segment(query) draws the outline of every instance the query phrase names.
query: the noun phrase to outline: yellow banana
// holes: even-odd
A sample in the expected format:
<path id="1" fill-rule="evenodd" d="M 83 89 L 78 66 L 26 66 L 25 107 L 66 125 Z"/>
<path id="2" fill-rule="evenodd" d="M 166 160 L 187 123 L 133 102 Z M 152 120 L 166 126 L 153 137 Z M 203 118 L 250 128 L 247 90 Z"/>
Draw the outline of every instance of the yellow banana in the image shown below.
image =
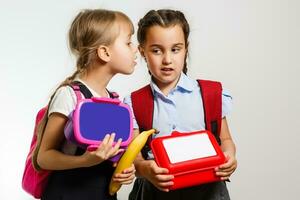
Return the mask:
<path id="1" fill-rule="evenodd" d="M 155 133 L 155 129 L 151 129 L 147 131 L 144 131 L 134 138 L 132 142 L 129 145 L 127 149 L 123 155 L 120 159 L 113 174 L 113 176 L 118 173 L 120 173 L 125 169 L 130 167 L 134 161 L 136 157 L 143 147 L 147 141 L 148 137 L 152 134 Z M 114 182 L 112 179 L 110 182 L 109 189 L 109 193 L 110 195 L 114 195 L 120 188 L 121 186 L 122 185 L 117 182 Z"/>

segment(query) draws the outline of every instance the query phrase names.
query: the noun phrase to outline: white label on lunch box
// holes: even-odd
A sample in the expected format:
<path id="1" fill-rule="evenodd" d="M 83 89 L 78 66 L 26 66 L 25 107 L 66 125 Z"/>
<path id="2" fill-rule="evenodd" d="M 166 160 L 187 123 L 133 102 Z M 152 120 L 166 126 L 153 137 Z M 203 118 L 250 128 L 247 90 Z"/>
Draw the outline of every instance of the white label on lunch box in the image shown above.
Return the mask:
<path id="1" fill-rule="evenodd" d="M 169 159 L 172 164 L 184 161 L 208 157 L 217 155 L 216 154 L 216 152 L 207 134 L 194 134 L 196 135 L 192 135 L 180 137 L 166 139 L 162 141 L 169 158 Z"/>

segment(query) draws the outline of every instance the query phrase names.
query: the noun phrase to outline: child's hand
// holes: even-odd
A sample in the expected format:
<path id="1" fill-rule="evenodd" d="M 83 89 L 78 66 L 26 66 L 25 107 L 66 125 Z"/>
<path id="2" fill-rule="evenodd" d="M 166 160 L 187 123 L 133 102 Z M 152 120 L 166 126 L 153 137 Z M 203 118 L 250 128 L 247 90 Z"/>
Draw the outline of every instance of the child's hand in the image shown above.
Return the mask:
<path id="1" fill-rule="evenodd" d="M 225 152 L 224 151 L 224 155 L 225 155 L 227 160 L 226 163 L 225 163 L 221 165 L 215 169 L 216 173 L 216 175 L 221 177 L 221 180 L 229 180 L 229 178 L 233 172 L 234 172 L 237 167 L 237 161 L 234 155 L 230 155 L 229 153 Z"/>
<path id="2" fill-rule="evenodd" d="M 170 191 L 169 190 L 168 187 L 172 186 L 174 184 L 172 180 L 175 178 L 173 177 L 175 176 L 167 174 L 169 173 L 168 169 L 158 167 L 155 161 L 153 160 L 149 160 L 149 164 L 147 165 L 145 177 L 156 187 L 160 190 L 166 192 Z"/>
<path id="3" fill-rule="evenodd" d="M 112 135 L 107 134 L 104 138 L 102 142 L 95 151 L 90 151 L 92 152 L 86 151 L 83 155 L 83 156 L 85 159 L 85 163 L 87 167 L 96 165 L 116 155 L 122 151 L 124 150 L 120 149 L 119 149 L 122 139 L 119 139 L 117 143 L 114 146 L 112 145 L 114 141 L 115 135 L 115 133 L 110 134 Z"/>
<path id="4" fill-rule="evenodd" d="M 135 177 L 135 171 L 136 171 L 134 166 L 132 163 L 132 166 L 122 171 L 122 173 L 118 173 L 113 176 L 113 181 L 118 182 L 121 184 L 131 184 L 133 181 Z"/>

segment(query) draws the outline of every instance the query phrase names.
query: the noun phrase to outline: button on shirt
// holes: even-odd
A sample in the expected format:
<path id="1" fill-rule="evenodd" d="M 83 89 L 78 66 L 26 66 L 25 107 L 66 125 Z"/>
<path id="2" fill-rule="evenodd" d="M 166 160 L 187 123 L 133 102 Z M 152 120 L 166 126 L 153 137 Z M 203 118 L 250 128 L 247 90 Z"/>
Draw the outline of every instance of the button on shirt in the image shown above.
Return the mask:
<path id="1" fill-rule="evenodd" d="M 167 96 L 162 93 L 161 91 L 153 81 L 149 82 L 154 96 L 154 99 L 153 128 L 159 131 L 159 134 L 155 134 L 154 137 L 158 137 L 170 135 L 173 131 L 186 132 L 196 131 L 205 129 L 204 113 L 202 99 L 198 82 L 195 80 L 190 78 L 183 73 L 182 72 L 180 78 L 175 88 L 171 90 Z M 232 105 L 232 98 L 229 93 L 223 90 L 222 93 L 222 117 L 225 117 L 231 111 Z M 132 104 L 130 95 L 124 99 L 124 103 L 128 104 L 132 109 Z M 133 122 L 133 126 L 136 130 L 139 127 L 134 117 Z"/>

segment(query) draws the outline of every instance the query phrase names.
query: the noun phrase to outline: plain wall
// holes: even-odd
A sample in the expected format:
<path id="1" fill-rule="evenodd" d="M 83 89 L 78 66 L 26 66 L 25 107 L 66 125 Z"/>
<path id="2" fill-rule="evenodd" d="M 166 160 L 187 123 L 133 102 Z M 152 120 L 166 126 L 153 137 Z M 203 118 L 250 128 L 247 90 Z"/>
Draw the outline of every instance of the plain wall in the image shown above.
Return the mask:
<path id="1" fill-rule="evenodd" d="M 189 75 L 194 78 L 212 79 L 221 81 L 226 89 L 230 91 L 234 99 L 233 111 L 228 119 L 233 137 L 236 143 L 239 166 L 228 185 L 232 199 L 268 199 L 277 200 L 298 198 L 300 177 L 298 172 L 300 168 L 299 153 L 300 132 L 298 128 L 300 108 L 300 83 L 299 79 L 300 69 L 299 53 L 300 39 L 299 13 L 300 3 L 296 0 L 196 0 L 192 1 L 156 0 L 149 1 L 131 0 L 124 1 L 110 0 L 63 1 L 59 0 L 45 1 L 31 0 L 27 1 L 1 0 L 0 15 L 0 118 L 1 143 L 0 148 L 0 199 L 26 200 L 32 198 L 21 189 L 21 181 L 26 155 L 30 145 L 36 111 L 47 103 L 49 97 L 59 82 L 73 71 L 75 61 L 68 49 L 66 35 L 72 19 L 82 8 L 103 8 L 120 10 L 128 14 L 136 26 L 138 21 L 149 9 L 168 8 L 179 9 L 185 13 L 191 27 L 189 58 Z M 149 78 L 145 64 L 140 57 L 135 72 L 129 76 L 117 75 L 110 84 L 109 88 L 118 92 L 123 97 L 148 82 Z M 120 200 L 126 199 L 131 186 L 121 188 L 119 195 Z"/>

